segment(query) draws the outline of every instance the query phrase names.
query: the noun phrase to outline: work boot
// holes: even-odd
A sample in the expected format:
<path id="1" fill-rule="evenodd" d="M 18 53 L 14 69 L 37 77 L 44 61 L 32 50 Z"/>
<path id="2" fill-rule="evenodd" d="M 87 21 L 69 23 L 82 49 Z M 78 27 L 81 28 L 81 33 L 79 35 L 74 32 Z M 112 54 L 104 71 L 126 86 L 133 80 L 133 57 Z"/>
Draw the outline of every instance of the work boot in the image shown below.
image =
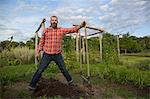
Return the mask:
<path id="1" fill-rule="evenodd" d="M 74 83 L 73 79 L 72 81 L 68 82 L 68 85 L 71 86 L 78 86 Z"/>
<path id="2" fill-rule="evenodd" d="M 29 91 L 35 91 L 36 88 L 29 85 L 28 88 Z"/>

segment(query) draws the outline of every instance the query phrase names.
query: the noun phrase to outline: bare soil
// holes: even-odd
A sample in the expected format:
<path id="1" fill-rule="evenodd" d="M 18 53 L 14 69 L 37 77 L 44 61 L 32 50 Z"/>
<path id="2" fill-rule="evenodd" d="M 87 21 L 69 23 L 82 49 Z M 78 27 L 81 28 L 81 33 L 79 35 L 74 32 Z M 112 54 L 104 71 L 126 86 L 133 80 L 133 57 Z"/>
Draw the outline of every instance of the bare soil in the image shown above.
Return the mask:
<path id="1" fill-rule="evenodd" d="M 47 97 L 54 97 L 59 96 L 63 98 L 65 98 L 78 99 L 82 97 L 85 98 L 89 98 L 92 93 L 90 90 L 91 88 L 92 87 L 88 86 L 86 88 L 76 85 L 78 86 L 70 86 L 66 84 L 61 82 L 61 81 L 51 78 L 42 78 L 39 82 L 39 83 L 36 89 L 33 94 L 36 97 L 46 96 Z"/>

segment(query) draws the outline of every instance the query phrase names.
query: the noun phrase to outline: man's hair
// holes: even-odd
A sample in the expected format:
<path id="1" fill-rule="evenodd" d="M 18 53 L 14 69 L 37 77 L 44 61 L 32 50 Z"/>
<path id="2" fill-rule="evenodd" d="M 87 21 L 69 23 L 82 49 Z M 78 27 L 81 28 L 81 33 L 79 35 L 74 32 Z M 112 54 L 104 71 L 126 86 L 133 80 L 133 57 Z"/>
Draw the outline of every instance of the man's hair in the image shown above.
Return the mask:
<path id="1" fill-rule="evenodd" d="M 58 18 L 58 17 L 54 15 L 53 16 L 52 15 L 50 19 L 52 19 L 52 17 L 53 17 L 57 18 L 58 21 Z"/>

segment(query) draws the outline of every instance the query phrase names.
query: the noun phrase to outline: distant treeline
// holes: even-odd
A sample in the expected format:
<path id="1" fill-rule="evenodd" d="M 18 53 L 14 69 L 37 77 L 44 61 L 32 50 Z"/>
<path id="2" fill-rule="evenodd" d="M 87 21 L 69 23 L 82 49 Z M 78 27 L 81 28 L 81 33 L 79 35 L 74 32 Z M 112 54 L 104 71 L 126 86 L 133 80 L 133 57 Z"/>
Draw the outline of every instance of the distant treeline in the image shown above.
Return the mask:
<path id="1" fill-rule="evenodd" d="M 125 34 L 121 37 L 123 38 L 119 38 L 120 50 L 121 53 L 137 53 L 143 51 L 149 51 L 150 49 L 150 36 L 138 37 L 134 36 L 130 36 L 130 34 L 128 33 Z M 35 46 L 34 43 L 35 38 L 31 38 L 31 39 L 25 42 L 25 43 L 21 41 L 22 42 L 11 41 L 7 40 L 3 41 L 0 42 L 0 52 L 6 49 L 12 49 L 10 48 L 20 47 L 18 46 L 22 47 L 26 46 L 30 48 L 30 49 L 34 49 Z M 74 37 L 69 36 L 65 36 L 62 43 L 63 43 L 63 50 L 67 52 L 70 51 L 75 50 L 75 43 L 76 41 Z M 108 33 L 107 33 L 103 35 L 103 47 L 104 45 L 111 46 L 115 46 L 112 48 L 117 48 L 117 37 L 115 35 Z M 99 37 L 92 37 L 88 39 L 89 50 L 92 50 L 93 51 L 97 49 L 98 51 L 99 49 Z M 40 38 L 39 39 L 40 41 Z"/>

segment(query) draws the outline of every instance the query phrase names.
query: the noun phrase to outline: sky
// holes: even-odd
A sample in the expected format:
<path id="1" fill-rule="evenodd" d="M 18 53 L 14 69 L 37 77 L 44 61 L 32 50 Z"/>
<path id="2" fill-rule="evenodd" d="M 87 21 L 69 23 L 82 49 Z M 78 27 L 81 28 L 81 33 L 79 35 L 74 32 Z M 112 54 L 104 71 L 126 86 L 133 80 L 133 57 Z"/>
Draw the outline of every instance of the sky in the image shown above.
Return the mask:
<path id="1" fill-rule="evenodd" d="M 115 35 L 120 34 L 124 34 L 130 31 L 130 35 L 137 36 L 137 37 L 150 36 L 150 0 L 0 0 L 0 41 L 7 40 L 9 39 L 9 37 L 13 36 L 15 41 L 26 41 L 35 36 L 35 32 L 43 18 L 46 18 L 46 26 L 47 28 L 50 24 L 49 25 L 50 16 L 54 15 L 58 16 L 59 20 L 59 26 L 67 28 L 72 27 L 73 24 L 79 24 L 83 21 L 85 20 L 86 21 L 88 26 L 90 26 L 98 28 L 104 28 L 105 30 L 106 31 L 111 33 Z M 96 31 L 87 30 L 88 34 L 96 32 Z M 39 35 L 41 35 L 41 31 L 39 31 Z"/>

